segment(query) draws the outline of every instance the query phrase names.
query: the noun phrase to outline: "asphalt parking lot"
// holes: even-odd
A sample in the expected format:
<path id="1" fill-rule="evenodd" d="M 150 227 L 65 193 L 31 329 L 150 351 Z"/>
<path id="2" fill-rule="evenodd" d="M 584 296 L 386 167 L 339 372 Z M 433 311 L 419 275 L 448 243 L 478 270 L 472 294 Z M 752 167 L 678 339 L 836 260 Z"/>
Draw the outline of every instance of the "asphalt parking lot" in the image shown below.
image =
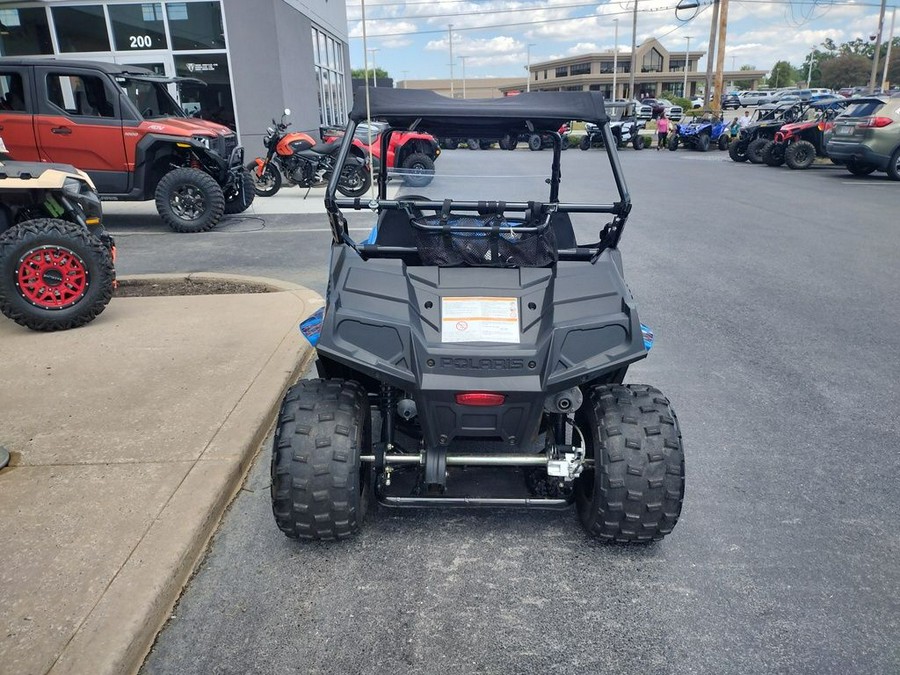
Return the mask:
<path id="1" fill-rule="evenodd" d="M 268 506 L 268 447 L 264 448 L 210 550 L 145 664 L 144 673 L 304 672 L 309 673 L 888 673 L 900 671 L 900 606 L 896 515 L 900 509 L 898 434 L 900 340 L 898 186 L 880 174 L 860 179 L 827 164 L 802 172 L 732 163 L 725 153 L 624 151 L 621 157 L 635 205 L 621 244 L 627 279 L 658 339 L 649 358 L 633 367 L 627 380 L 657 385 L 671 398 L 681 421 L 687 456 L 687 489 L 682 520 L 667 540 L 645 548 L 605 547 L 585 538 L 573 513 L 377 510 L 359 537 L 336 544 L 299 545 L 276 530 Z M 329 238 L 323 215 L 248 215 L 202 235 L 176 235 L 152 219 L 110 218 L 120 249 L 119 273 L 216 271 L 276 277 L 324 291 Z M 563 164 L 564 189 L 589 201 L 607 174 L 591 165 L 603 156 L 596 150 L 567 152 Z M 455 151 L 439 158 L 440 168 L 504 163 L 510 153 Z M 362 236 L 371 218 L 363 213 L 351 221 Z M 527 154 L 527 162 L 550 162 L 547 152 Z"/>

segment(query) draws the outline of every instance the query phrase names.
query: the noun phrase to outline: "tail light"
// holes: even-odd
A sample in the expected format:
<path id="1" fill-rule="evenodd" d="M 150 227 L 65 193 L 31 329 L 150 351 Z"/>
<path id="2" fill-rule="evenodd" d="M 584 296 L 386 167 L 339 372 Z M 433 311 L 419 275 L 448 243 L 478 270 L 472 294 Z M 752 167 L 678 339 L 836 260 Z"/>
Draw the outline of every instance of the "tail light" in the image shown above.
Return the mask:
<path id="1" fill-rule="evenodd" d="M 505 395 L 496 393 L 480 392 L 468 392 L 466 393 L 457 393 L 455 397 L 457 405 L 475 406 L 486 407 L 503 405 L 505 399 Z"/>
<path id="2" fill-rule="evenodd" d="M 893 122 L 892 118 L 877 116 L 867 118 L 857 123 L 857 128 L 882 128 L 887 126 Z"/>

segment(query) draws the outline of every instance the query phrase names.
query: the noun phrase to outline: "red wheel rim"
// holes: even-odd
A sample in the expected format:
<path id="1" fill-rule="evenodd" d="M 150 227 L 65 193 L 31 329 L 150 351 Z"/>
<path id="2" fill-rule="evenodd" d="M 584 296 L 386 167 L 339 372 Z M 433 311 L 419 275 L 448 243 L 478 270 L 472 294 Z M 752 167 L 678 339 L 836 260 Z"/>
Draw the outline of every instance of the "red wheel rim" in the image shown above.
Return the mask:
<path id="1" fill-rule="evenodd" d="M 29 250 L 20 258 L 17 271 L 17 285 L 22 295 L 30 304 L 43 309 L 57 310 L 66 308 L 78 302 L 85 294 L 89 285 L 87 269 L 82 259 L 69 249 L 58 246 L 43 246 Z"/>

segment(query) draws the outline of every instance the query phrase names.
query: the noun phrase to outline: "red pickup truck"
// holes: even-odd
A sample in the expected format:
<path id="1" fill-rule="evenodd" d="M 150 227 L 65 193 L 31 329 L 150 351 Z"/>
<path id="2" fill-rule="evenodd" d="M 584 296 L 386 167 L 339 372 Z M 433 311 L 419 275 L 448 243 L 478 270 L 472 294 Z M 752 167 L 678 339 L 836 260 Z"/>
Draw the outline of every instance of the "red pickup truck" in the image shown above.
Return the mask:
<path id="1" fill-rule="evenodd" d="M 0 133 L 13 160 L 71 164 L 88 173 L 104 200 L 155 200 L 158 213 L 171 228 L 179 232 L 198 232 L 212 229 L 224 214 L 239 213 L 249 207 L 254 195 L 251 181 L 243 167 L 243 149 L 237 145 L 235 133 L 225 126 L 187 116 L 169 93 L 167 86 L 189 78 L 166 78 L 140 67 L 100 62 L 13 58 L 0 58 Z"/>

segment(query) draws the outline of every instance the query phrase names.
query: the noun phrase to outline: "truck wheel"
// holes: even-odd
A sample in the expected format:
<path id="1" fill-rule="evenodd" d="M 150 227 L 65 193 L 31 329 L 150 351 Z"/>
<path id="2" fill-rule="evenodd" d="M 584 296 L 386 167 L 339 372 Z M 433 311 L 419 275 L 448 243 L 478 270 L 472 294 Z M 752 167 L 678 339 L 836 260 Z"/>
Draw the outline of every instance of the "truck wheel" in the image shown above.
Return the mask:
<path id="1" fill-rule="evenodd" d="M 747 147 L 746 156 L 749 161 L 754 164 L 760 164 L 764 162 L 761 154 L 762 150 L 771 139 L 763 138 L 757 138 L 750 142 L 750 143 Z"/>
<path id="2" fill-rule="evenodd" d="M 0 312 L 21 325 L 37 331 L 53 331 L 74 328 L 86 324 L 102 313 L 112 297 L 115 275 L 111 252 L 99 239 L 77 224 L 57 219 L 36 219 L 17 224 L 0 235 Z"/>
<path id="3" fill-rule="evenodd" d="M 360 454 L 371 447 L 371 415 L 366 391 L 355 382 L 333 379 L 325 380 L 301 380 L 289 390 L 282 401 L 275 432 L 271 464 L 271 501 L 276 524 L 289 538 L 315 540 L 344 538 L 359 531 L 364 517 L 370 492 L 367 472 L 361 471 Z"/>
<path id="4" fill-rule="evenodd" d="M 282 177 L 280 172 L 274 164 L 270 163 L 266 164 L 265 168 L 262 175 L 258 175 L 256 161 L 247 164 L 246 168 L 252 182 L 254 192 L 256 196 L 267 197 L 275 195 L 282 186 Z"/>
<path id="5" fill-rule="evenodd" d="M 587 458 L 594 460 L 594 465 L 584 471 L 575 484 L 576 506 L 582 525 L 593 536 L 610 543 L 646 543 L 661 539 L 672 531 L 680 515 L 684 493 L 685 473 L 684 453 L 677 418 L 666 397 L 657 389 L 643 385 L 606 385 L 594 387 L 576 415 L 576 422 L 585 438 Z"/>
<path id="6" fill-rule="evenodd" d="M 155 193 L 156 208 L 162 218 L 174 231 L 182 233 L 196 233 L 212 229 L 222 217 L 225 207 L 225 199 L 222 189 L 212 177 L 201 170 L 189 168 L 178 168 L 169 172 L 160 180 Z"/>
<path id="7" fill-rule="evenodd" d="M 633 148 L 636 150 L 642 150 L 645 146 L 645 140 L 643 136 L 637 133 L 636 133 L 632 141 Z"/>
<path id="8" fill-rule="evenodd" d="M 719 136 L 717 142 L 717 146 L 719 151 L 724 151 L 728 149 L 728 137 L 724 134 Z"/>
<path id="9" fill-rule="evenodd" d="M 710 135 L 706 133 L 702 133 L 698 135 L 697 144 L 697 148 L 702 152 L 708 152 L 710 145 Z"/>
<path id="10" fill-rule="evenodd" d="M 807 169 L 812 165 L 816 157 L 816 150 L 814 145 L 808 141 L 798 140 L 789 145 L 785 150 L 784 155 L 785 163 L 792 169 Z"/>
<path id="11" fill-rule="evenodd" d="M 746 143 L 742 142 L 739 138 L 735 138 L 730 142 L 728 150 L 730 158 L 734 161 L 739 163 L 747 161 L 746 149 L 747 149 Z"/>
<path id="12" fill-rule="evenodd" d="M 239 187 L 233 189 L 230 194 L 225 193 L 225 214 L 232 215 L 238 214 L 244 212 L 252 204 L 255 197 L 254 186 L 254 182 L 249 171 L 241 171 L 240 182 Z"/>
<path id="13" fill-rule="evenodd" d="M 859 176 L 865 176 L 873 173 L 876 169 L 875 165 L 866 164 L 852 160 L 846 162 L 846 168 L 851 174 Z"/>
<path id="14" fill-rule="evenodd" d="M 585 135 L 579 142 L 579 148 L 583 151 L 588 151 L 591 147 L 591 141 L 589 135 Z"/>
<path id="15" fill-rule="evenodd" d="M 543 146 L 543 142 L 539 134 L 533 134 L 529 136 L 528 144 L 530 151 L 537 151 L 542 150 Z"/>
<path id="16" fill-rule="evenodd" d="M 403 177 L 404 182 L 407 186 L 416 187 L 423 187 L 428 185 L 432 182 L 435 168 L 434 160 L 422 153 L 412 153 L 402 161 L 402 167 L 405 171 Z"/>

